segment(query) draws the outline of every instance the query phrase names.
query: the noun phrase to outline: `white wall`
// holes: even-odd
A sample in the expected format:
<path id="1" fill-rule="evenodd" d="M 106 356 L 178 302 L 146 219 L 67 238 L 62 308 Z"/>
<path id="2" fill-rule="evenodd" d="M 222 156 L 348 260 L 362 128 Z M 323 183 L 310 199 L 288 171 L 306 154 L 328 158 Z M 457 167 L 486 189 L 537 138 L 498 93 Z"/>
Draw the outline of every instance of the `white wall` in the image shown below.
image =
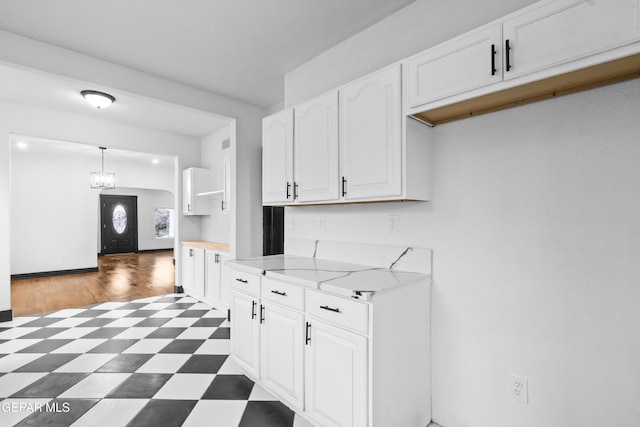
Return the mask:
<path id="1" fill-rule="evenodd" d="M 432 291 L 432 326 L 433 420 L 445 427 L 640 426 L 640 309 L 640 262 L 640 168 L 636 165 L 640 155 L 640 80 L 636 80 L 433 128 L 433 194 L 431 202 L 286 208 L 286 216 L 294 216 L 295 230 L 286 232 L 286 238 L 309 238 L 429 247 L 434 249 L 434 281 Z M 418 33 L 452 36 L 466 27 L 478 25 L 532 2 L 451 2 L 419 1 L 285 76 L 285 105 L 291 105 L 396 60 Z M 506 390 L 508 372 L 529 378 L 529 405 L 518 404 L 509 400 Z M 400 233 L 387 233 L 388 215 L 400 215 Z M 325 216 L 326 232 L 317 230 L 316 216 Z"/>
<path id="2" fill-rule="evenodd" d="M 138 246 L 139 251 L 166 249 L 173 249 L 175 238 L 155 238 L 155 208 L 169 208 L 174 209 L 175 197 L 171 192 L 164 190 L 157 190 L 137 188 L 117 188 L 114 190 L 103 190 L 100 194 L 111 195 L 126 195 L 137 196 Z M 98 225 L 98 241 L 100 241 L 100 228 Z M 100 242 L 98 242 L 98 253 L 100 250 Z M 179 213 L 174 211 L 176 219 Z"/>
<path id="3" fill-rule="evenodd" d="M 202 155 L 202 167 L 212 170 L 212 179 L 211 188 L 215 190 L 219 190 L 223 189 L 223 161 L 222 142 L 230 138 L 230 125 L 202 139 L 201 151 Z M 203 240 L 217 242 L 230 243 L 230 229 L 231 215 L 228 213 L 223 213 L 221 209 L 222 196 L 212 197 L 212 204 L 211 215 L 203 216 L 201 220 L 202 230 L 201 234 Z M 230 146 L 229 152 L 233 149 Z"/>

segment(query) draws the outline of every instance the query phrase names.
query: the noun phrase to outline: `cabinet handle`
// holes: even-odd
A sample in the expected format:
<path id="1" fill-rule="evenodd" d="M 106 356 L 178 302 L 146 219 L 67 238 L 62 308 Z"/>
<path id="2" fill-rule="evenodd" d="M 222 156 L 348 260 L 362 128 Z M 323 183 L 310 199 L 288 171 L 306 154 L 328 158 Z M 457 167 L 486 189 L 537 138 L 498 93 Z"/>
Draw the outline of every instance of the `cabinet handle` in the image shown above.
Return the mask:
<path id="1" fill-rule="evenodd" d="M 214 256 L 214 263 L 219 263 L 219 254 L 216 253 Z"/>
<path id="2" fill-rule="evenodd" d="M 505 46 L 506 64 L 506 71 L 508 72 L 510 71 L 512 67 L 510 61 L 510 49 L 511 51 L 510 41 L 508 38 L 505 42 Z"/>
<path id="3" fill-rule="evenodd" d="M 252 301 L 252 312 L 251 319 L 255 319 L 256 315 L 256 308 L 257 304 L 256 301 Z"/>
<path id="4" fill-rule="evenodd" d="M 236 278 L 235 280 L 244 284 L 247 284 L 248 282 L 248 280 L 239 278 Z"/>
<path id="5" fill-rule="evenodd" d="M 187 212 L 191 212 L 191 205 L 190 202 L 187 206 Z"/>
<path id="6" fill-rule="evenodd" d="M 293 198 L 294 202 L 299 196 L 298 191 L 298 185 L 295 181 L 294 183 L 293 188 Z"/>
<path id="7" fill-rule="evenodd" d="M 338 308 L 332 308 L 328 306 L 320 306 L 320 308 L 326 310 L 331 311 L 337 313 L 342 313 L 340 309 Z"/>
<path id="8" fill-rule="evenodd" d="M 310 332 L 311 324 L 308 322 L 306 322 L 305 339 L 305 345 L 309 345 L 309 344 L 311 340 Z"/>
<path id="9" fill-rule="evenodd" d="M 495 57 L 496 55 L 495 44 L 492 44 L 491 47 L 491 75 L 493 76 L 496 74 L 497 70 L 495 64 Z"/>
<path id="10" fill-rule="evenodd" d="M 265 320 L 264 314 L 265 310 L 265 306 L 261 304 L 260 307 L 260 323 L 263 324 Z"/>
<path id="11" fill-rule="evenodd" d="M 282 296 L 286 296 L 288 295 L 284 292 L 276 290 L 271 290 L 271 294 L 272 293 Z"/>
<path id="12" fill-rule="evenodd" d="M 286 185 L 286 199 L 288 200 L 291 196 L 290 192 L 291 186 L 290 182 L 287 182 Z"/>
<path id="13" fill-rule="evenodd" d="M 342 197 L 345 197 L 346 195 L 346 182 L 347 182 L 345 177 L 343 175 L 342 180 Z"/>
<path id="14" fill-rule="evenodd" d="M 193 257 L 193 249 L 189 249 L 189 257 Z"/>
<path id="15" fill-rule="evenodd" d="M 224 211 L 225 209 L 225 202 L 223 199 L 221 202 L 221 210 Z"/>

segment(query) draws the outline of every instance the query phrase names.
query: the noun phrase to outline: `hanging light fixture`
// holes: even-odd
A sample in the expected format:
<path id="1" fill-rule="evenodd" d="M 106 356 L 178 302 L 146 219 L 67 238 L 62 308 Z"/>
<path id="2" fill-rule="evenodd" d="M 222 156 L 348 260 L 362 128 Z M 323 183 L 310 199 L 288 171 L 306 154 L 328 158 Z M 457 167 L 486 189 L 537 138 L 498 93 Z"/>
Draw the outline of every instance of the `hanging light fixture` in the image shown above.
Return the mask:
<path id="1" fill-rule="evenodd" d="M 91 90 L 84 90 L 80 93 L 86 100 L 89 104 L 98 109 L 109 107 L 115 101 L 115 97 L 109 94 L 97 91 Z"/>
<path id="2" fill-rule="evenodd" d="M 115 189 L 115 173 L 104 172 L 104 152 L 106 149 L 106 147 L 98 147 L 101 151 L 102 162 L 101 165 L 101 170 L 98 172 L 90 172 L 90 178 L 91 188 L 100 189 Z"/>

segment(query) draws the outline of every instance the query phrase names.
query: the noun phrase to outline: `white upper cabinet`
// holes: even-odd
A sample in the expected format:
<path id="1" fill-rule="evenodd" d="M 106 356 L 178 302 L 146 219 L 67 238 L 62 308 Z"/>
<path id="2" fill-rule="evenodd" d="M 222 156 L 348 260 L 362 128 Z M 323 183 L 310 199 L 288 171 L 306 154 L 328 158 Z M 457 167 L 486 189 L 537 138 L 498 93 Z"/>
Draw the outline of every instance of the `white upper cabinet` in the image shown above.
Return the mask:
<path id="1" fill-rule="evenodd" d="M 502 81 L 502 27 L 499 23 L 492 26 L 471 32 L 438 46 L 410 59 L 407 64 L 409 85 L 408 96 L 408 103 L 410 107 L 414 107 L 497 82 Z"/>
<path id="2" fill-rule="evenodd" d="M 407 113 L 427 123 L 435 125 L 545 99 L 631 78 L 637 75 L 640 41 L 640 0 L 543 0 L 497 21 L 441 44 L 406 60 L 407 92 Z"/>
<path id="3" fill-rule="evenodd" d="M 367 199 L 379 197 L 401 196 L 402 189 L 401 74 L 400 66 L 396 65 L 346 86 L 340 90 L 340 155 L 341 177 L 341 198 L 348 200 Z"/>
<path id="4" fill-rule="evenodd" d="M 516 15 L 512 18 L 504 21 L 503 26 L 504 36 L 505 80 L 514 78 L 601 52 L 638 39 L 640 35 L 640 0 L 560 0 L 549 3 L 543 3 L 539 7 Z M 508 42 L 510 51 L 505 50 Z"/>
<path id="5" fill-rule="evenodd" d="M 263 119 L 263 204 L 277 204 L 293 202 L 293 166 L 294 134 L 293 109 L 288 109 Z"/>
<path id="6" fill-rule="evenodd" d="M 295 107 L 294 112 L 294 139 L 295 143 L 294 156 L 294 183 L 293 196 L 296 201 L 303 202 L 315 202 L 334 201 L 339 199 L 338 139 L 338 92 L 331 92 Z"/>
<path id="7" fill-rule="evenodd" d="M 223 197 L 222 204 L 221 208 L 224 213 L 229 213 L 231 206 L 231 166 L 230 149 L 225 149 L 227 150 L 223 150 L 223 160 L 222 164 L 223 170 Z"/>
<path id="8" fill-rule="evenodd" d="M 210 191 L 212 186 L 212 178 L 210 169 L 197 168 L 194 167 L 183 170 L 183 215 L 211 215 L 211 209 L 210 198 L 205 196 L 199 196 L 199 194 L 205 193 Z"/>

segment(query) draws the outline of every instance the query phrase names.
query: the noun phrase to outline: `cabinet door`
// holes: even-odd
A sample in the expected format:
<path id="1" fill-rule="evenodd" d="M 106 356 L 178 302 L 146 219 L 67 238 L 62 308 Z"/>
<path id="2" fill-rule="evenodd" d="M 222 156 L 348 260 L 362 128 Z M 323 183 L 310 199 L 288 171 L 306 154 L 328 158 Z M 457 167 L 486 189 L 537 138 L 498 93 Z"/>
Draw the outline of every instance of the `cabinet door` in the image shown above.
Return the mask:
<path id="1" fill-rule="evenodd" d="M 259 335 L 260 327 L 258 313 L 258 300 L 247 295 L 240 293 L 233 292 L 231 296 L 231 354 L 234 359 L 234 362 L 257 380 L 259 377 Z"/>
<path id="2" fill-rule="evenodd" d="M 183 246 L 182 249 L 182 253 L 181 257 L 182 261 L 181 268 L 181 277 L 182 281 L 181 285 L 187 293 L 191 292 L 195 288 L 194 279 L 194 248 Z"/>
<path id="3" fill-rule="evenodd" d="M 182 196 L 183 208 L 183 215 L 193 215 L 193 200 L 194 196 L 193 181 L 193 168 L 183 170 L 182 174 L 183 182 L 183 192 Z"/>
<path id="4" fill-rule="evenodd" d="M 356 199 L 395 196 L 402 195 L 402 155 L 400 66 L 398 65 L 352 84 L 340 91 L 340 133 L 342 189 L 341 194 L 344 199 Z"/>
<path id="5" fill-rule="evenodd" d="M 194 248 L 192 252 L 193 266 L 193 285 L 194 283 L 193 291 L 200 296 L 205 296 L 205 250 L 200 248 Z"/>
<path id="6" fill-rule="evenodd" d="M 226 149 L 223 153 L 223 190 L 222 211 L 229 214 L 231 205 L 231 165 L 230 150 Z"/>
<path id="7" fill-rule="evenodd" d="M 294 133 L 293 110 L 289 109 L 263 119 L 263 139 L 262 143 L 263 151 L 263 204 L 293 202 L 293 165 Z"/>
<path id="8" fill-rule="evenodd" d="M 368 369 L 367 338 L 323 323 L 319 321 L 308 319 L 310 340 L 305 349 L 306 409 L 311 416 L 320 424 L 328 426 L 367 426 L 367 375 Z"/>
<path id="9" fill-rule="evenodd" d="M 640 0 L 561 0 L 543 4 L 539 7 L 524 13 L 504 22 L 503 27 L 505 41 L 510 44 L 509 64 L 505 63 L 504 79 L 508 80 L 553 66 L 579 59 L 636 40 L 640 37 Z"/>
<path id="10" fill-rule="evenodd" d="M 221 271 L 219 258 L 219 254 L 215 252 L 207 250 L 205 254 L 205 260 L 206 264 L 205 273 L 205 291 L 204 296 L 209 299 L 216 302 L 221 300 L 221 278 L 220 273 Z"/>
<path id="11" fill-rule="evenodd" d="M 305 103 L 295 108 L 295 116 L 294 137 L 295 145 L 294 156 L 295 160 L 294 175 L 294 181 L 298 188 L 294 190 L 298 202 L 330 201 L 339 199 L 338 139 L 338 92 L 332 92 Z"/>
<path id="12" fill-rule="evenodd" d="M 219 254 L 220 281 L 220 300 L 227 308 L 230 304 L 230 286 L 229 279 L 230 281 L 229 268 L 224 263 L 224 261 L 230 258 L 227 254 Z"/>
<path id="13" fill-rule="evenodd" d="M 502 80 L 501 52 L 502 48 L 501 24 L 474 31 L 430 49 L 418 56 L 414 57 L 407 62 L 408 72 L 408 103 L 411 108 L 415 107 L 497 82 Z"/>
<path id="14" fill-rule="evenodd" d="M 303 410 L 303 387 L 304 325 L 303 315 L 271 304 L 265 304 L 261 311 L 262 326 L 261 335 L 261 379 L 266 386 L 282 397 L 297 410 Z"/>

